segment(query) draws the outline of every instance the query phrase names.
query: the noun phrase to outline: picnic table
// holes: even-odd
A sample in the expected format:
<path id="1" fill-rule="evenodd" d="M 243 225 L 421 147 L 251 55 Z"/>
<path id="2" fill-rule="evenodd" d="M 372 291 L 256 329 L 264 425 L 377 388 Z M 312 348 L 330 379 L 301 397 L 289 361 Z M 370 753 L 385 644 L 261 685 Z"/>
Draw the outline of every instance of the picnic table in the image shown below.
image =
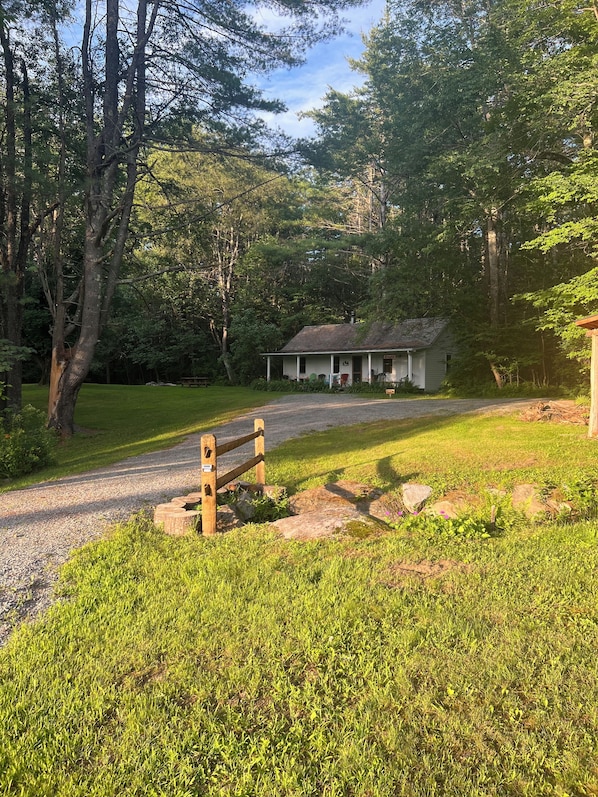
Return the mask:
<path id="1" fill-rule="evenodd" d="M 181 385 L 185 387 L 208 387 L 210 383 L 209 382 L 209 378 L 204 376 L 193 376 L 189 377 L 182 377 L 180 381 Z"/>

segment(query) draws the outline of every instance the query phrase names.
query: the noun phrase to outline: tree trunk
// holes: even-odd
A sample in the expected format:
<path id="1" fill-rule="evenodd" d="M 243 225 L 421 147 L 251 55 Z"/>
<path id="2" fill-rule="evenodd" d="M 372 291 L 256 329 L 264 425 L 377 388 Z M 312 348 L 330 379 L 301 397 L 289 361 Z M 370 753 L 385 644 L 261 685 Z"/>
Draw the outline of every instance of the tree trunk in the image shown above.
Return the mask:
<path id="1" fill-rule="evenodd" d="M 11 351 L 8 358 L 10 362 L 9 368 L 0 378 L 5 383 L 5 391 L 1 399 L 5 406 L 15 410 L 20 409 L 22 401 L 22 342 L 24 274 L 33 232 L 31 221 L 32 179 L 32 149 L 31 104 L 28 75 L 25 63 L 21 61 L 22 81 L 22 101 L 21 118 L 17 120 L 16 80 L 14 58 L 8 30 L 0 13 L 0 43 L 4 68 L 5 96 L 4 121 L 4 137 L 5 155 L 0 167 L 0 178 L 3 182 L 0 209 L 0 229 L 2 241 L 0 248 L 0 259 L 2 270 L 2 289 L 0 304 L 0 336 L 8 341 Z M 17 141 L 17 129 L 21 135 Z"/>
<path id="2" fill-rule="evenodd" d="M 487 256 L 487 264 L 489 287 L 489 308 L 490 326 L 497 327 L 499 323 L 500 293 L 500 255 L 499 236 L 497 226 L 499 212 L 496 207 L 492 207 L 487 214 L 486 250 Z"/>
<path id="3" fill-rule="evenodd" d="M 137 165 L 144 128 L 146 95 L 145 76 L 145 50 L 159 10 L 159 2 L 153 3 L 149 23 L 147 19 L 148 0 L 138 0 L 135 49 L 125 70 L 121 70 L 118 36 L 119 26 L 119 0 L 107 0 L 104 63 L 105 86 L 103 100 L 101 129 L 96 132 L 97 111 L 96 94 L 97 78 L 93 70 L 94 57 L 92 42 L 93 13 L 92 4 L 87 0 L 82 49 L 82 68 L 86 114 L 87 164 L 87 187 L 85 201 L 85 237 L 82 280 L 79 294 L 80 322 L 78 339 L 67 357 L 69 327 L 66 316 L 66 306 L 55 316 L 51 384 L 48 424 L 65 436 L 73 435 L 75 407 L 80 389 L 89 371 L 102 327 L 107 321 L 124 253 L 137 178 Z M 124 174 L 124 189 L 119 193 L 119 174 Z M 130 131 L 125 142 L 125 127 Z"/>
<path id="4" fill-rule="evenodd" d="M 49 405 L 48 426 L 55 429 L 63 436 L 71 436 L 74 432 L 74 421 L 75 405 L 81 387 L 89 371 L 99 336 L 102 301 L 102 284 L 103 250 L 96 231 L 103 228 L 105 212 L 100 208 L 88 221 L 84 253 L 83 298 L 80 333 L 76 344 L 67 355 L 65 316 L 55 319 L 55 326 L 50 383 L 51 384 Z"/>
<path id="5" fill-rule="evenodd" d="M 491 362 L 490 361 L 489 365 L 498 388 L 501 389 L 504 385 L 504 379 L 495 363 Z"/>

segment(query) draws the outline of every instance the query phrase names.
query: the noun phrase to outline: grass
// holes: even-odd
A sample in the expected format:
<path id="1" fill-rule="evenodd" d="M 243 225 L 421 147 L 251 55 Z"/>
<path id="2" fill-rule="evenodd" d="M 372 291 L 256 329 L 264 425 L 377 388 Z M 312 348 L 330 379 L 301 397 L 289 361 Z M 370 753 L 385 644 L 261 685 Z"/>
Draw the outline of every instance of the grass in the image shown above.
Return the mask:
<path id="1" fill-rule="evenodd" d="M 573 484 L 591 479 L 598 481 L 597 442 L 587 438 L 586 428 L 579 426 L 521 422 L 516 415 L 497 416 L 464 415 L 450 418 L 428 417 L 393 423 L 384 421 L 352 427 L 349 435 L 345 427 L 290 440 L 267 456 L 269 480 L 283 484 L 293 491 L 340 479 L 356 479 L 388 490 L 405 481 L 423 481 L 433 487 L 437 494 L 456 489 L 478 491 L 487 487 L 510 488 L 516 483 L 536 482 L 547 487 L 567 481 Z"/>
<path id="2" fill-rule="evenodd" d="M 310 543 L 288 543 L 257 525 L 207 541 L 200 537 L 166 538 L 142 517 L 114 530 L 110 537 L 78 551 L 62 572 L 60 601 L 36 623 L 22 626 L 0 652 L 0 795 L 63 797 L 89 796 L 325 797 L 587 797 L 598 794 L 598 538 L 596 518 L 565 523 L 513 523 L 498 537 L 461 539 L 398 530 Z M 592 483 L 596 496 L 596 445 L 577 427 L 521 423 L 511 416 L 423 420 L 336 430 L 291 441 L 269 455 L 271 479 L 284 476 L 293 489 L 334 478 L 372 479 L 388 490 L 407 477 L 433 482 L 436 492 L 447 486 L 472 489 L 533 479 Z"/>
<path id="3" fill-rule="evenodd" d="M 569 528 L 544 527 L 518 537 L 480 542 L 434 544 L 397 534 L 304 545 L 286 544 L 256 527 L 207 543 L 198 537 L 175 541 L 160 535 L 146 523 L 137 522 L 116 531 L 111 539 L 83 549 L 63 572 L 64 603 L 53 608 L 41 623 L 21 628 L 0 658 L 0 789 L 2 794 L 63 796 L 86 795 L 358 795 L 364 797 L 399 795 L 588 795 L 597 793 L 598 687 L 595 654 L 598 637 L 598 549 L 594 524 L 581 523 Z M 401 565 L 429 559 L 453 563 L 444 578 L 424 579 L 402 571 Z"/>
<path id="4" fill-rule="evenodd" d="M 105 466 L 129 457 L 173 446 L 192 433 L 204 430 L 230 420 L 241 413 L 262 405 L 272 400 L 272 396 L 247 389 L 212 386 L 206 389 L 190 389 L 163 387 L 100 385 L 85 384 L 81 390 L 76 413 L 76 423 L 80 430 L 73 438 L 59 444 L 55 464 L 44 470 L 2 486 L 0 489 L 14 489 L 44 480 L 83 472 L 93 468 Z M 47 388 L 29 385 L 24 388 L 23 401 L 44 410 L 47 405 Z"/>

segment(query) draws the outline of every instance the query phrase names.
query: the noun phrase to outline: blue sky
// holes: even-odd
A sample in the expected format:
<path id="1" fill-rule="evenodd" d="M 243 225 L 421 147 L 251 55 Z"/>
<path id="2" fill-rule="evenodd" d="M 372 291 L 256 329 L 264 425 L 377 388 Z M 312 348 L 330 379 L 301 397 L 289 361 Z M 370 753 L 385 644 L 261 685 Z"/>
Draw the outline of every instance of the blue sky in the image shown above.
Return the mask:
<path id="1" fill-rule="evenodd" d="M 286 113 L 277 115 L 263 115 L 271 126 L 278 126 L 291 136 L 308 136 L 314 133 L 313 123 L 309 119 L 299 120 L 297 114 L 321 106 L 323 97 L 330 88 L 347 93 L 362 81 L 362 76 L 350 68 L 347 58 L 359 58 L 363 50 L 362 36 L 381 20 L 386 0 L 371 0 L 361 7 L 350 9 L 344 14 L 346 32 L 325 43 L 318 45 L 308 52 L 306 63 L 301 67 L 276 71 L 259 83 L 267 97 L 282 99 L 289 109 Z"/>

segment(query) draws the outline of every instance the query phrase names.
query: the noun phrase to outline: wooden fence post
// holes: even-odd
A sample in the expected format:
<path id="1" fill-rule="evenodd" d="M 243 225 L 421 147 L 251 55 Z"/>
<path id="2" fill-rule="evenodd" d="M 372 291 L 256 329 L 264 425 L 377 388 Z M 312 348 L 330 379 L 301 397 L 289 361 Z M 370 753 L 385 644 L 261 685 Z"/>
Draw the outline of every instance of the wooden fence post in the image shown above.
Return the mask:
<path id="1" fill-rule="evenodd" d="M 259 436 L 255 438 L 255 457 L 261 456 L 263 460 L 256 465 L 256 483 L 262 487 L 266 484 L 265 463 L 265 444 L 264 421 L 261 419 L 256 419 L 254 423 L 254 432 L 261 432 Z"/>
<path id="2" fill-rule="evenodd" d="M 201 483 L 202 505 L 202 534 L 207 536 L 216 534 L 217 502 L 217 466 L 216 437 L 212 435 L 202 435 L 201 440 Z"/>

